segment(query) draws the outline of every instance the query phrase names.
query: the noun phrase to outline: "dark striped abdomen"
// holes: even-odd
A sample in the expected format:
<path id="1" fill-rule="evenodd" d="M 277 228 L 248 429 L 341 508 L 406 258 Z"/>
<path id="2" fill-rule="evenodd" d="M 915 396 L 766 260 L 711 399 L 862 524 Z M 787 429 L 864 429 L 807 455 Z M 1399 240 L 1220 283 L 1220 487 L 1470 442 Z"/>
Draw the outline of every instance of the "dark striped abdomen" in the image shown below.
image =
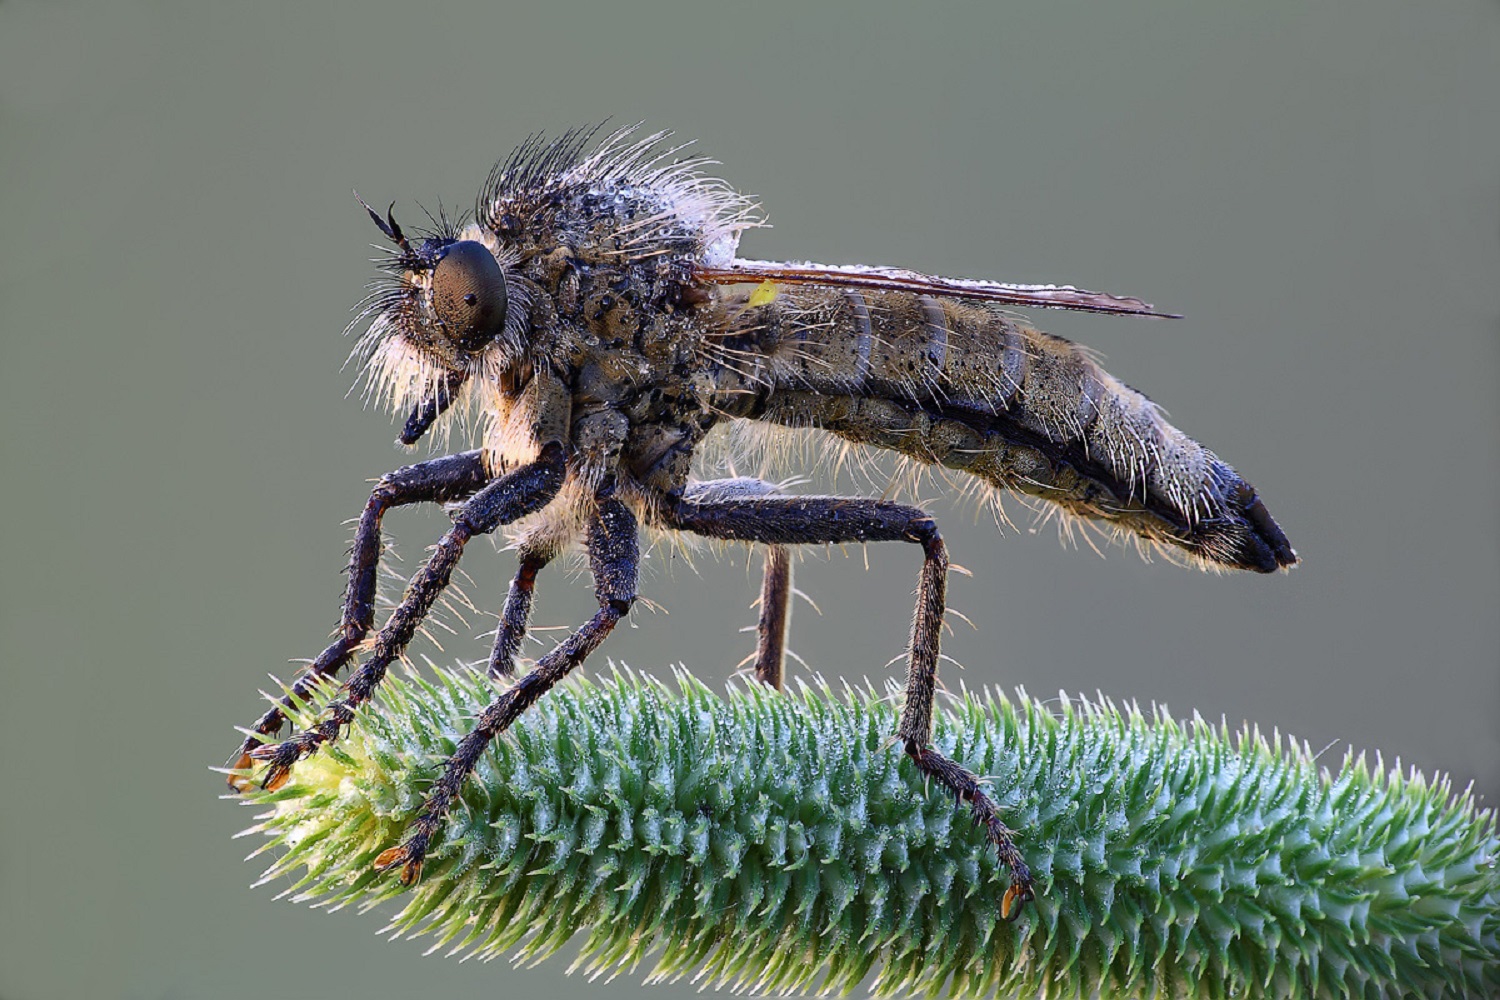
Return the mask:
<path id="1" fill-rule="evenodd" d="M 758 340 L 773 389 L 757 417 L 783 425 L 818 427 L 845 438 L 967 472 L 992 484 L 1054 502 L 1072 514 L 1109 523 L 1150 541 L 1170 545 L 1210 565 L 1268 572 L 1294 564 L 1297 557 L 1251 486 L 1212 453 L 1172 425 L 1148 399 L 1108 374 L 1077 344 L 1033 330 L 995 307 L 958 300 L 900 293 L 788 288 L 773 303 L 758 309 Z"/>

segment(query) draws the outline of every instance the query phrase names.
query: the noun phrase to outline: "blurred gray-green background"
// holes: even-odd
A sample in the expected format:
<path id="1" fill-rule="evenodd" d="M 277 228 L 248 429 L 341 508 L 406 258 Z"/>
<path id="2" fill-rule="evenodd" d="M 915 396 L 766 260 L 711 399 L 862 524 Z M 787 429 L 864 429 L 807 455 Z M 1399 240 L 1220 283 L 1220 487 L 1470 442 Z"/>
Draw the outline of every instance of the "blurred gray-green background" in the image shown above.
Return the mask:
<path id="1" fill-rule="evenodd" d="M 377 916 L 325 915 L 246 888 L 261 868 L 241 863 L 248 813 L 220 800 L 219 765 L 255 713 L 266 674 L 319 650 L 336 616 L 345 546 L 369 479 L 403 462 L 388 420 L 345 397 L 348 307 L 362 295 L 374 231 L 349 189 L 414 221 L 415 202 L 467 206 L 491 163 L 533 130 L 641 119 L 697 139 L 734 185 L 761 198 L 776 228 L 748 234 L 747 255 L 889 264 L 1016 281 L 1061 281 L 1144 296 L 1189 318 L 1167 322 L 1039 314 L 1041 326 L 1082 341 L 1256 483 L 1306 561 L 1290 577 L 1209 577 L 1124 553 L 1062 549 L 1050 528 L 1004 532 L 930 491 L 956 557 L 975 578 L 954 577 L 952 603 L 980 626 L 955 625 L 949 681 L 1103 693 L 1298 734 L 1336 760 L 1350 744 L 1500 796 L 1500 6 L 1487 2 L 897 4 L 359 4 L 0 3 L 0 404 L 3 408 L 0 627 L 0 999 L 600 995 L 556 961 L 530 971 L 420 957 L 421 945 L 380 941 Z M 824 673 L 882 678 L 902 646 L 917 563 L 910 550 L 891 548 L 807 558 L 798 579 L 823 610 L 796 609 L 792 647 Z M 601 654 L 656 672 L 680 660 L 717 685 L 750 648 L 756 578 L 741 555 L 688 567 L 657 554 L 642 589 L 670 614 L 641 611 Z M 590 607 L 583 581 L 554 572 L 543 578 L 538 621 L 563 626 Z M 513 560 L 478 544 L 467 559 L 475 600 L 495 608 Z M 400 513 L 389 520 L 408 570 L 442 526 L 440 514 Z M 482 656 L 489 621 L 474 620 L 435 659 Z M 639 989 L 640 971 L 609 986 L 613 996 L 687 997 L 690 986 Z"/>

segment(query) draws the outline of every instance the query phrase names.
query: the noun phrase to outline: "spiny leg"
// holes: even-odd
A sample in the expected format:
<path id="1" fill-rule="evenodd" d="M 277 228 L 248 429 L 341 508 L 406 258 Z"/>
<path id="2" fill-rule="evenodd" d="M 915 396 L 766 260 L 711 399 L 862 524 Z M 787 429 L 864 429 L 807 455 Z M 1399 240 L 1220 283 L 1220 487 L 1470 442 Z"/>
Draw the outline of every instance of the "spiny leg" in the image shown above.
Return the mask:
<path id="1" fill-rule="evenodd" d="M 635 601 L 638 564 L 637 524 L 633 514 L 615 498 L 603 498 L 588 525 L 588 552 L 600 610 L 585 624 L 536 664 L 535 668 L 497 698 L 480 715 L 474 729 L 462 739 L 430 791 L 420 814 L 412 823 L 404 843 L 380 853 L 373 865 L 379 872 L 402 868 L 401 883 L 411 885 L 418 879 L 428 846 L 462 787 L 491 741 L 584 659 L 602 642 Z"/>
<path id="2" fill-rule="evenodd" d="M 897 735 L 920 771 L 947 787 L 957 800 L 968 802 L 976 823 L 984 827 L 1001 860 L 1011 873 L 1011 882 L 1002 899 L 1001 916 L 1008 921 L 1017 917 L 1026 903 L 1036 898 L 1029 868 L 1014 841 L 1014 834 L 1000 818 L 999 810 L 972 773 L 931 746 L 933 700 L 939 656 L 942 623 L 946 605 L 946 577 L 949 565 L 946 547 L 934 521 L 924 515 L 921 521 L 913 525 L 915 540 L 922 544 L 925 556 L 918 583 L 916 606 L 911 626 L 908 675 L 903 709 L 898 724 Z"/>
<path id="3" fill-rule="evenodd" d="M 832 497 L 761 497 L 721 500 L 699 500 L 684 498 L 663 508 L 663 521 L 670 527 L 712 537 L 776 544 L 906 541 L 921 544 L 924 554 L 909 642 L 906 696 L 896 735 L 919 770 L 949 790 L 960 801 L 968 802 L 975 818 L 996 847 L 1001 861 L 1010 871 L 1011 883 L 1002 900 L 1002 916 L 1012 920 L 1035 894 L 1030 872 L 997 808 L 973 774 L 929 745 L 948 567 L 947 551 L 933 519 L 921 510 L 887 501 Z"/>
<path id="4" fill-rule="evenodd" d="M 780 544 L 766 547 L 764 570 L 757 627 L 758 639 L 754 668 L 757 679 L 778 691 L 783 688 L 784 662 L 790 615 L 790 598 L 792 591 L 792 567 L 788 549 Z"/>
<path id="5" fill-rule="evenodd" d="M 412 577 L 401 601 L 375 639 L 369 658 L 341 687 L 341 696 L 326 707 L 323 720 L 283 743 L 261 746 L 250 753 L 252 758 L 269 761 L 261 786 L 272 790 L 285 782 L 292 765 L 338 735 L 342 728 L 353 721 L 355 708 L 369 699 L 384 676 L 389 664 L 402 654 L 438 595 L 445 589 L 468 540 L 541 509 L 558 493 L 566 473 L 563 446 L 548 444 L 537 460 L 490 483 L 467 500 L 454 516 L 452 527 L 441 537 L 427 563 Z"/>
<path id="6" fill-rule="evenodd" d="M 297 677 L 290 691 L 258 720 L 230 764 L 236 770 L 252 767 L 251 752 L 283 728 L 286 709 L 298 700 L 308 700 L 319 682 L 337 673 L 347 663 L 372 626 L 381 550 L 381 524 L 384 513 L 393 508 L 420 502 L 451 502 L 471 495 L 489 480 L 479 450 L 442 457 L 398 469 L 383 476 L 375 486 L 360 516 L 350 554 L 344 603 L 340 622 L 333 642 Z M 251 783 L 244 775 L 231 774 L 227 780 L 232 789 L 243 792 Z"/>
<path id="7" fill-rule="evenodd" d="M 555 553 L 550 550 L 521 548 L 518 571 L 510 584 L 506 600 L 503 606 L 489 662 L 488 675 L 491 679 L 507 678 L 515 675 L 516 660 L 528 629 L 533 601 L 536 575 L 551 561 Z"/>

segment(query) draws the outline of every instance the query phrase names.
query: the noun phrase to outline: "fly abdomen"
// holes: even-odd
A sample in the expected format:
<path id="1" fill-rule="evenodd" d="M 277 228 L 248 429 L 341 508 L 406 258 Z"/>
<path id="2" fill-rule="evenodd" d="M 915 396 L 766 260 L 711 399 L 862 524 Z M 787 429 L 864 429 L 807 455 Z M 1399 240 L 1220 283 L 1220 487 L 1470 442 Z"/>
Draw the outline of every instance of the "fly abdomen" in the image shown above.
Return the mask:
<path id="1" fill-rule="evenodd" d="M 760 310 L 760 340 L 771 381 L 778 388 L 885 397 L 916 402 L 940 399 L 986 414 L 1004 409 L 1027 377 L 1031 349 L 1021 327 L 997 313 L 926 295 L 825 289 L 798 289 Z"/>
<path id="2" fill-rule="evenodd" d="M 800 289 L 759 310 L 759 336 L 771 390 L 758 417 L 783 425 L 820 427 L 841 437 L 967 472 L 991 484 L 1051 501 L 1071 514 L 1102 522 L 1191 556 L 1206 565 L 1268 572 L 1295 564 L 1296 555 L 1251 486 L 1213 453 L 1172 425 L 1148 398 L 1111 376 L 1077 344 L 1033 330 L 995 307 L 926 295 L 845 289 Z"/>

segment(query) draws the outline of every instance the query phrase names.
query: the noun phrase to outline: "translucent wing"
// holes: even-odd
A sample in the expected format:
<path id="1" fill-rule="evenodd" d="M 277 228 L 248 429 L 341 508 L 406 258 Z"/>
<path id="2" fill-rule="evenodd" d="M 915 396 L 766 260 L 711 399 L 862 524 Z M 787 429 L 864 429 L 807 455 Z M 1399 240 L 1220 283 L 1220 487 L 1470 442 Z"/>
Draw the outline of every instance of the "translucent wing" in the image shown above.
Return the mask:
<path id="1" fill-rule="evenodd" d="M 694 277 L 711 285 L 770 282 L 898 291 L 987 301 L 1032 308 L 1049 308 L 1118 315 L 1133 315 L 1163 318 L 1181 318 L 1176 314 L 1163 312 L 1137 298 L 1084 290 L 1069 285 L 1017 284 L 933 276 L 905 269 L 855 265 L 827 265 L 809 262 L 777 262 L 735 258 L 728 267 L 695 267 Z"/>

